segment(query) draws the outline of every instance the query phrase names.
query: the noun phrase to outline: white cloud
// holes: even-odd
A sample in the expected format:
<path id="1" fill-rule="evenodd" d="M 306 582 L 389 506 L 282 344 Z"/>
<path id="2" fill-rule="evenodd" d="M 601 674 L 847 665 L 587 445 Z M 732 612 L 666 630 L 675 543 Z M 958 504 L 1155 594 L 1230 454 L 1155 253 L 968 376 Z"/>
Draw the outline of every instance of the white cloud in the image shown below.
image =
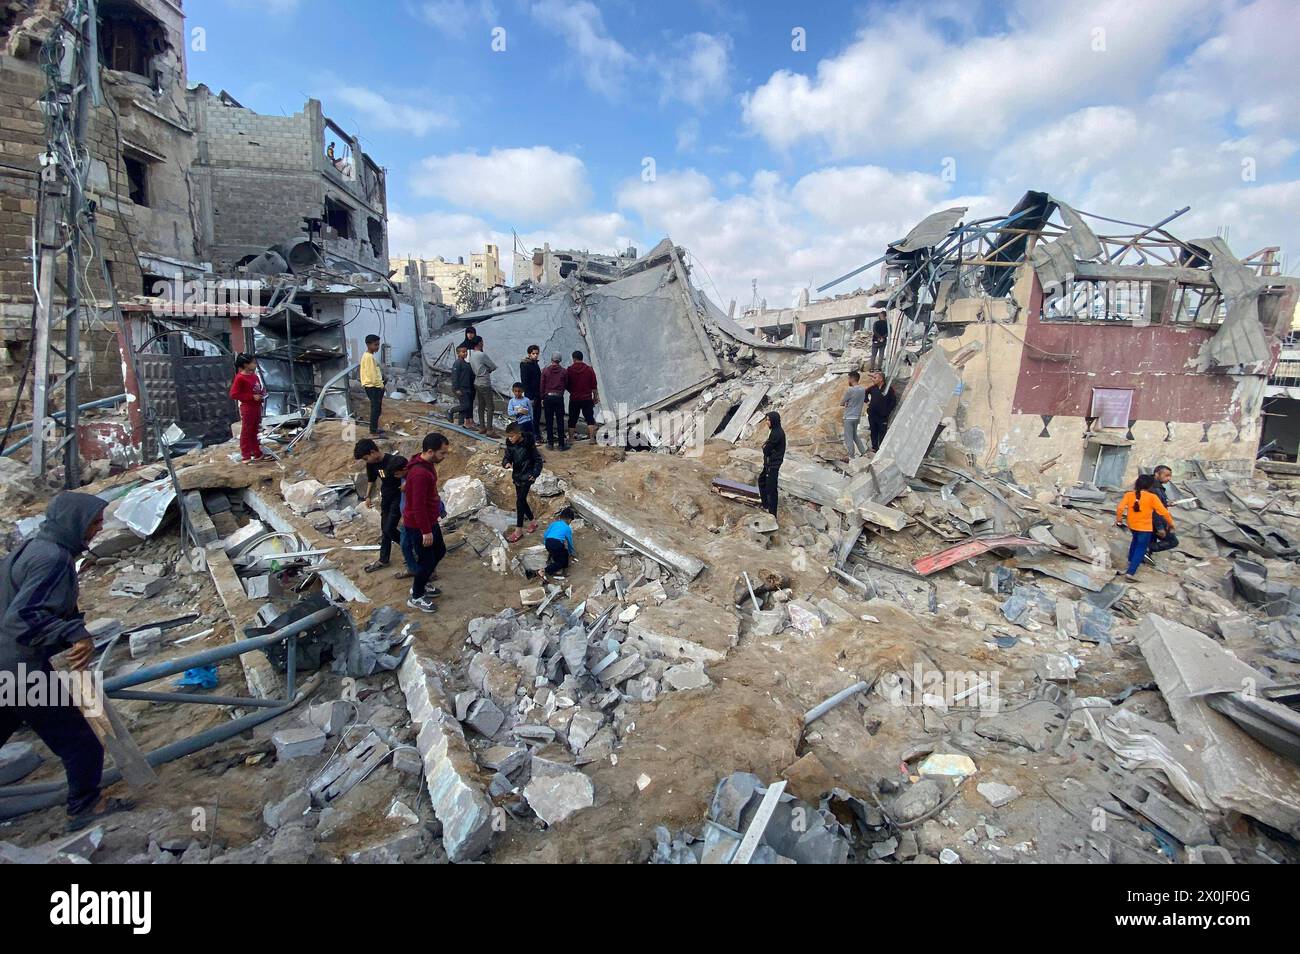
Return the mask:
<path id="1" fill-rule="evenodd" d="M 732 41 L 729 36 L 696 32 L 671 41 L 668 55 L 655 61 L 660 76 L 661 98 L 663 102 L 677 100 L 699 109 L 730 94 Z"/>
<path id="2" fill-rule="evenodd" d="M 591 91 L 611 100 L 617 97 L 635 60 L 623 45 L 609 35 L 600 9 L 587 0 L 542 0 L 532 6 L 532 14 L 543 26 L 560 36 L 569 48 L 570 58 Z"/>
<path id="3" fill-rule="evenodd" d="M 337 86 L 329 97 L 332 102 L 343 104 L 358 112 L 353 118 L 358 124 L 387 131 L 405 132 L 418 137 L 423 136 L 434 130 L 455 126 L 455 120 L 446 114 L 430 109 L 396 102 L 375 91 L 364 86 Z"/>
<path id="4" fill-rule="evenodd" d="M 574 155 L 557 152 L 545 145 L 526 148 L 493 149 L 487 154 L 465 152 L 425 158 L 419 165 L 412 183 L 416 194 L 439 198 L 451 204 L 497 218 L 517 218 L 526 223 L 539 222 L 552 217 L 570 216 L 584 212 L 591 193 L 584 164 Z"/>
<path id="5" fill-rule="evenodd" d="M 419 8 L 420 15 L 428 23 L 440 32 L 452 37 L 461 38 L 465 37 L 473 27 L 481 25 L 486 26 L 495 25 L 498 18 L 498 11 L 494 4 L 486 0 L 427 0 Z"/>
<path id="6" fill-rule="evenodd" d="M 843 53 L 818 61 L 815 76 L 780 70 L 744 98 L 744 121 L 773 146 L 784 150 L 812 139 L 825 142 L 836 156 L 880 154 L 892 146 L 942 142 L 945 148 L 992 146 L 1026 117 L 1033 119 L 1125 93 L 1154 77 L 1174 45 L 1188 40 L 1199 18 L 1215 9 L 1210 0 L 1167 0 L 1155 5 L 1112 0 L 1083 4 L 1046 4 L 1023 0 L 1008 12 L 1009 28 L 995 35 L 954 37 L 944 33 L 923 13 L 910 9 L 886 14 L 864 29 Z"/>

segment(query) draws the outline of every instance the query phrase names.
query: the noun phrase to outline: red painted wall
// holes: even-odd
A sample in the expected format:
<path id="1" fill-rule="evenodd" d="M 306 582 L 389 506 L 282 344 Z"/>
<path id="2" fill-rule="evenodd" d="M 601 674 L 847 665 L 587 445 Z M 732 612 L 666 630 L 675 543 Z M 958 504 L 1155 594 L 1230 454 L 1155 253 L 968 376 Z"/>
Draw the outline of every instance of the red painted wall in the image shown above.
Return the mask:
<path id="1" fill-rule="evenodd" d="M 1015 413 L 1087 417 L 1090 413 L 1093 387 L 1134 389 L 1131 417 L 1136 420 L 1200 423 L 1238 418 L 1231 404 L 1237 381 L 1225 374 L 1195 372 L 1187 366 L 1215 330 L 1156 324 L 1141 328 L 1118 324 L 1114 326 L 1073 322 L 1044 322 L 1040 319 L 1043 294 L 1036 278 L 1023 337 L 1025 341 L 1013 405 Z M 1064 360 L 1046 357 L 1042 353 L 1070 356 Z"/>

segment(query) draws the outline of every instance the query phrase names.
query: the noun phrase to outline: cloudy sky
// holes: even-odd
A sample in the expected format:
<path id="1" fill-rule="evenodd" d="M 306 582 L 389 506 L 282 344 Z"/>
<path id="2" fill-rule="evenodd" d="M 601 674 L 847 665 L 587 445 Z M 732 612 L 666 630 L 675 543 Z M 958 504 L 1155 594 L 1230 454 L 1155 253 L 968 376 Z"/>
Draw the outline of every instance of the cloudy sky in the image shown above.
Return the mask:
<path id="1" fill-rule="evenodd" d="M 514 243 L 611 251 L 633 244 L 644 251 L 666 234 L 690 250 L 698 284 L 723 304 L 750 305 L 753 285 L 773 307 L 870 260 L 930 211 L 965 204 L 971 217 L 1005 212 L 1028 189 L 1048 190 L 1087 212 L 1150 223 L 1190 204 L 1174 231 L 1194 238 L 1224 229 L 1238 254 L 1280 244 L 1291 275 L 1300 270 L 1300 0 L 1149 0 L 879 3 L 606 0 L 190 0 L 189 27 L 203 32 L 189 53 L 190 80 L 225 90 L 258 112 L 291 114 L 312 96 L 389 171 L 390 251 L 455 259 L 494 241 L 507 253 Z"/>

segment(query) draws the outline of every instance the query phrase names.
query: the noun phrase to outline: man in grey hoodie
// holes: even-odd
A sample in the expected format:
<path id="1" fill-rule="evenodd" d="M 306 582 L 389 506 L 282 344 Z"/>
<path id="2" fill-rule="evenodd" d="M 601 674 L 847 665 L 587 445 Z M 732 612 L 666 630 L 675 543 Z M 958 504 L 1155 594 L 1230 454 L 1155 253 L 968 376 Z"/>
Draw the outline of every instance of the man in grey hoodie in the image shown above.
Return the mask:
<path id="1" fill-rule="evenodd" d="M 483 339 L 479 337 L 473 351 L 470 352 L 468 360 L 475 376 L 475 403 L 478 426 L 476 429 L 488 436 L 495 436 L 492 426 L 495 409 L 494 393 L 491 384 L 491 374 L 498 368 L 491 358 L 485 353 Z"/>
<path id="2" fill-rule="evenodd" d="M 93 641 L 79 609 L 75 560 L 102 526 L 106 501 L 94 495 L 65 491 L 52 500 L 37 536 L 19 545 L 0 565 L 0 673 L 6 681 L 35 673 L 51 674 L 50 657 L 69 649 L 68 662 L 75 669 L 84 669 L 94 653 Z M 126 804 L 112 800 L 97 811 L 103 766 L 104 749 L 79 708 L 71 704 L 20 705 L 17 697 L 0 700 L 0 746 L 24 723 L 62 760 L 68 778 L 68 829 L 78 830 Z"/>

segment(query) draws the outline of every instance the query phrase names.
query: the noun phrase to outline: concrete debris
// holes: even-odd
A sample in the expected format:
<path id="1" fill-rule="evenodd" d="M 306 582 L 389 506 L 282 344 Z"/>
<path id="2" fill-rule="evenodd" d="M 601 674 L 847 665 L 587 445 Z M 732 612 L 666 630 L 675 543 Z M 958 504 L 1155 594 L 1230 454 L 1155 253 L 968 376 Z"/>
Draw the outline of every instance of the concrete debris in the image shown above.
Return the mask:
<path id="1" fill-rule="evenodd" d="M 541 821 L 550 827 L 559 824 L 581 810 L 591 807 L 594 802 L 594 787 L 590 779 L 579 772 L 571 772 L 555 776 L 535 778 L 524 788 L 523 795 L 529 806 Z"/>

